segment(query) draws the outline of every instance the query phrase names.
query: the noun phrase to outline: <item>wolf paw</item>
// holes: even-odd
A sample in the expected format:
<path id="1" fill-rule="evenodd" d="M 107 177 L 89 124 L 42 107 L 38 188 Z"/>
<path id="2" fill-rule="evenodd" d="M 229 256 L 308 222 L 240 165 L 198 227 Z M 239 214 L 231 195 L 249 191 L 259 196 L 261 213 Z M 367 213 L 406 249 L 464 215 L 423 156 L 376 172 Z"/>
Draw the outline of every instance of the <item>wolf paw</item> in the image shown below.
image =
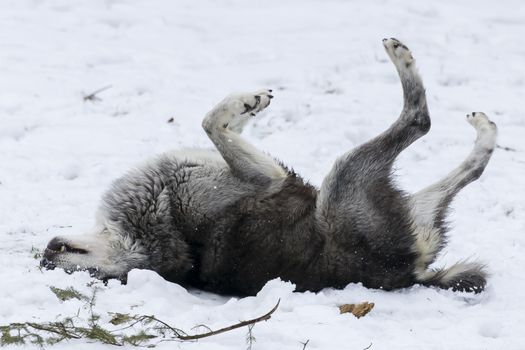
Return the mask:
<path id="1" fill-rule="evenodd" d="M 467 120 L 476 130 L 481 131 L 489 131 L 496 130 L 496 125 L 494 122 L 490 121 L 488 117 L 482 112 L 474 112 L 467 114 Z"/>
<path id="2" fill-rule="evenodd" d="M 383 39 L 383 44 L 387 53 L 392 61 L 398 69 L 405 69 L 410 67 L 414 61 L 412 54 L 408 47 L 398 40 L 394 38 L 388 39 Z"/>
<path id="3" fill-rule="evenodd" d="M 205 130 L 209 131 L 214 127 L 231 130 L 235 132 L 240 133 L 247 122 L 250 118 L 267 107 L 270 103 L 273 97 L 271 94 L 272 90 L 262 90 L 255 93 L 234 94 L 227 97 L 216 107 L 208 114 L 203 123 Z"/>
<path id="4" fill-rule="evenodd" d="M 258 92 L 232 95 L 227 98 L 227 102 L 228 108 L 231 113 L 232 117 L 230 121 L 226 127 L 232 131 L 240 133 L 249 119 L 248 117 L 254 116 L 259 112 L 268 107 L 273 97 L 271 94 L 272 90 L 263 90 Z"/>
<path id="5" fill-rule="evenodd" d="M 271 94 L 272 90 L 264 90 L 254 93 L 238 94 L 232 95 L 227 98 L 227 103 L 230 110 L 235 115 L 249 115 L 253 116 L 268 106 L 270 102 L 273 97 Z"/>
<path id="6" fill-rule="evenodd" d="M 496 124 L 489 119 L 484 113 L 480 112 L 474 112 L 467 114 L 467 120 L 476 130 L 478 134 L 478 138 L 476 142 L 480 142 L 484 147 L 491 149 L 495 146 L 496 139 L 497 133 L 497 128 Z"/>

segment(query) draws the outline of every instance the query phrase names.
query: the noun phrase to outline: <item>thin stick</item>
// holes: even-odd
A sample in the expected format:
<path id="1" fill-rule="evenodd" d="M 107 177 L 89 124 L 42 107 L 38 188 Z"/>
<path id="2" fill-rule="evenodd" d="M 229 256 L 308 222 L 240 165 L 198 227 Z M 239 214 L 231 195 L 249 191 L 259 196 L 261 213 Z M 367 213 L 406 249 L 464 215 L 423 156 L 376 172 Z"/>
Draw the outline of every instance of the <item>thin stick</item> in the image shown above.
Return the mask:
<path id="1" fill-rule="evenodd" d="M 303 343 L 302 342 L 300 343 L 304 345 L 303 346 L 302 350 L 305 350 L 310 340 L 309 338 L 307 341 Z"/>
<path id="2" fill-rule="evenodd" d="M 143 322 L 142 321 L 147 319 L 152 320 L 159 323 L 174 333 L 177 338 L 182 339 L 184 336 L 180 334 L 182 333 L 186 334 L 182 330 L 171 327 L 170 325 L 165 322 L 158 319 L 153 316 L 142 316 L 139 318 L 139 322 Z"/>
<path id="3" fill-rule="evenodd" d="M 367 347 L 362 350 L 367 350 L 371 348 L 372 344 L 372 341 Z"/>
<path id="4" fill-rule="evenodd" d="M 517 150 L 513 148 L 505 146 L 496 145 L 496 148 L 501 149 L 505 151 L 516 152 Z"/>
<path id="5" fill-rule="evenodd" d="M 195 340 L 207 337 L 212 336 L 246 326 L 270 319 L 272 314 L 276 311 L 280 303 L 280 298 L 277 303 L 269 312 L 264 315 L 254 319 L 243 321 L 238 323 L 215 331 L 211 331 L 206 333 L 186 336 L 179 336 L 179 339 L 184 340 Z"/>
<path id="6" fill-rule="evenodd" d="M 67 339 L 70 338 L 77 339 L 79 339 L 83 338 L 79 335 L 71 332 L 62 325 L 61 324 L 62 332 L 54 329 L 52 325 L 48 326 L 47 324 L 43 324 L 41 325 L 37 323 L 25 323 L 27 324 L 24 324 L 37 330 L 44 331 L 60 335 Z"/>
<path id="7" fill-rule="evenodd" d="M 109 85 L 102 87 L 87 95 L 84 95 L 84 101 L 90 101 L 101 100 L 96 95 L 102 92 L 111 88 L 112 88 L 112 85 Z"/>

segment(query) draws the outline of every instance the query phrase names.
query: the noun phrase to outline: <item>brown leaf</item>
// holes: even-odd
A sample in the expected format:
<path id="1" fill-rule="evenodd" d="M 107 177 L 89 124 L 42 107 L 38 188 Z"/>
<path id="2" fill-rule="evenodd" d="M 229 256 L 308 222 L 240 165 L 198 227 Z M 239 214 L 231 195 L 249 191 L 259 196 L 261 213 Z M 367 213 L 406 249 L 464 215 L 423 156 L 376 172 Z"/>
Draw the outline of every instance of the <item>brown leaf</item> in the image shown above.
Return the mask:
<path id="1" fill-rule="evenodd" d="M 341 314 L 346 313 L 352 313 L 355 317 L 359 318 L 366 315 L 367 314 L 372 310 L 375 305 L 374 303 L 362 302 L 364 303 L 354 304 L 344 304 L 339 306 L 340 312 Z"/>

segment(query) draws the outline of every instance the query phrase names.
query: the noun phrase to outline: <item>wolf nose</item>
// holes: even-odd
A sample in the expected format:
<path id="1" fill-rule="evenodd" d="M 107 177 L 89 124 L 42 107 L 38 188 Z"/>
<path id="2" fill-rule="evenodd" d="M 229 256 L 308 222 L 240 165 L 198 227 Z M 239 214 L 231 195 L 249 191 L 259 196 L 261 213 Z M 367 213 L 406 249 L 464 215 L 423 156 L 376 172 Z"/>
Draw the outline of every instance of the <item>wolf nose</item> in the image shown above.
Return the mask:
<path id="1" fill-rule="evenodd" d="M 53 262 L 44 257 L 45 258 L 42 258 L 40 262 L 40 266 L 49 270 L 53 270 L 56 266 Z"/>
<path id="2" fill-rule="evenodd" d="M 61 239 L 57 237 L 55 237 L 49 242 L 46 249 L 55 252 L 59 252 L 64 251 L 66 247 L 66 243 Z"/>

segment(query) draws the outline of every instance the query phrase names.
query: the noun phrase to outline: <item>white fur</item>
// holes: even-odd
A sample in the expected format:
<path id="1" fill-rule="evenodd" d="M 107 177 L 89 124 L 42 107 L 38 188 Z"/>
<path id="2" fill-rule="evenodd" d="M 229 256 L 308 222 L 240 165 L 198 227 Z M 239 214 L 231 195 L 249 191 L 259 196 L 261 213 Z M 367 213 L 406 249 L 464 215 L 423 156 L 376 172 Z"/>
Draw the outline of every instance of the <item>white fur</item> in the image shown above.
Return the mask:
<path id="1" fill-rule="evenodd" d="M 411 204 L 414 223 L 419 226 L 432 226 L 435 219 L 436 210 L 441 200 L 451 191 L 455 191 L 459 183 L 465 180 L 466 177 L 471 175 L 472 171 L 482 166 L 486 162 L 495 146 L 497 130 L 496 125 L 490 122 L 485 114 L 478 112 L 473 117 L 471 114 L 467 115 L 467 119 L 472 126 L 477 130 L 477 137 L 473 150 L 463 163 L 444 178 L 438 182 L 418 192 L 411 197 Z"/>
<path id="2" fill-rule="evenodd" d="M 261 111 L 269 105 L 271 100 L 270 91 L 264 90 L 250 94 L 233 94 L 227 97 L 215 108 L 207 114 L 202 123 L 203 127 L 214 141 L 220 152 L 228 152 L 228 154 L 235 154 L 235 157 L 248 161 L 250 166 L 257 170 L 261 174 L 273 179 L 286 177 L 286 172 L 273 158 L 265 154 L 244 140 L 238 133 L 242 132 L 243 127 L 252 115 Z M 228 151 L 220 143 L 228 142 Z M 255 108 L 246 112 L 247 106 Z M 222 156 L 227 158 L 227 153 Z"/>
<path id="3" fill-rule="evenodd" d="M 58 237 L 70 247 L 85 250 L 86 254 L 62 252 L 53 262 L 67 271 L 72 271 L 88 269 L 95 266 L 106 275 L 117 276 L 123 275 L 129 271 L 129 262 L 133 260 L 143 261 L 146 255 L 141 249 L 139 240 L 134 242 L 129 238 L 130 237 L 112 234 L 108 228 L 111 227 L 108 222 L 106 227 L 97 226 L 95 230 L 88 234 L 75 236 L 66 238 L 62 237 Z"/>
<path id="4" fill-rule="evenodd" d="M 442 238 L 438 229 L 429 227 L 414 225 L 415 244 L 414 249 L 418 254 L 415 265 L 415 275 L 418 280 L 424 280 L 427 273 L 427 269 L 430 263 L 434 260 L 442 245 Z"/>

